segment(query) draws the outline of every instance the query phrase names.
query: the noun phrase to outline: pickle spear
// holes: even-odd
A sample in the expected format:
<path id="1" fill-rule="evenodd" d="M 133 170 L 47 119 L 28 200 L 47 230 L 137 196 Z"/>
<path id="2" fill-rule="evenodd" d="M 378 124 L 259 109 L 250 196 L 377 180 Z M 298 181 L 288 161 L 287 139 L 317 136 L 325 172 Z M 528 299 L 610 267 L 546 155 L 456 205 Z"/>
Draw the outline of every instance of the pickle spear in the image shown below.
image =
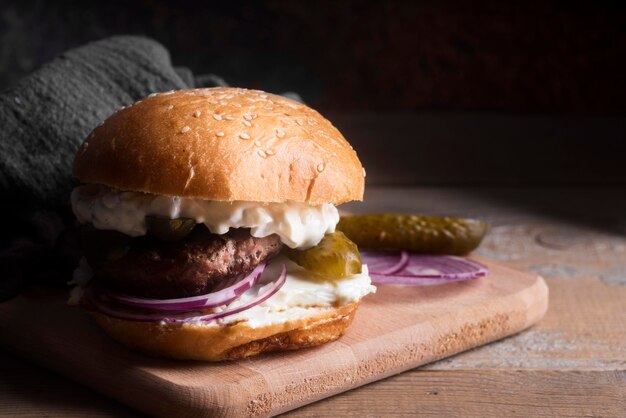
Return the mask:
<path id="1" fill-rule="evenodd" d="M 342 232 L 336 232 L 325 235 L 318 245 L 306 250 L 286 249 L 286 256 L 302 267 L 313 272 L 332 278 L 339 279 L 361 273 L 362 263 L 360 254 L 357 245 L 351 241 Z"/>
<path id="2" fill-rule="evenodd" d="M 195 219 L 183 218 L 172 219 L 149 215 L 145 219 L 148 232 L 155 237 L 164 241 L 177 241 L 187 236 L 193 230 L 196 225 Z"/>
<path id="3" fill-rule="evenodd" d="M 361 248 L 377 250 L 405 250 L 417 253 L 460 255 L 465 255 L 478 247 L 488 229 L 487 223 L 479 220 L 447 217 L 394 214 L 369 214 L 365 215 L 354 215 L 341 218 L 337 226 L 337 230 L 341 231 Z"/>

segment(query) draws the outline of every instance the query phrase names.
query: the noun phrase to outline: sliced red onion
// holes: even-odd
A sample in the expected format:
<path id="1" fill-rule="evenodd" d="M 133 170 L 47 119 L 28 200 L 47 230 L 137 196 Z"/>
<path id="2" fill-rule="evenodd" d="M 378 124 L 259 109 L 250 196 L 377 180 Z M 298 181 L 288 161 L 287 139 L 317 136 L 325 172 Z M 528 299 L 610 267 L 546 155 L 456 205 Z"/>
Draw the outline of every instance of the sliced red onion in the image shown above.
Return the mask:
<path id="1" fill-rule="evenodd" d="M 480 263 L 464 258 L 455 256 L 410 254 L 405 252 L 407 261 L 400 269 L 395 268 L 400 265 L 400 261 L 404 257 L 396 252 L 361 252 L 363 262 L 368 265 L 370 276 L 374 284 L 394 284 L 418 286 L 434 285 L 483 277 L 488 274 L 488 268 Z"/>
<path id="2" fill-rule="evenodd" d="M 191 310 L 198 310 L 211 308 L 226 305 L 235 300 L 256 283 L 266 267 L 266 263 L 260 263 L 248 276 L 225 288 L 203 295 L 185 298 L 167 299 L 152 299 L 136 297 L 107 291 L 108 296 L 116 301 L 126 305 L 142 308 L 172 312 L 187 312 Z"/>
<path id="3" fill-rule="evenodd" d="M 283 265 L 281 274 L 275 279 L 268 283 L 269 287 L 256 297 L 252 300 L 242 305 L 219 312 L 204 315 L 200 312 L 194 311 L 182 313 L 155 311 L 154 308 L 150 309 L 139 308 L 126 306 L 111 299 L 105 292 L 101 292 L 98 288 L 92 285 L 86 288 L 84 295 L 85 302 L 87 306 L 109 316 L 122 319 L 146 322 L 154 322 L 163 321 L 171 323 L 179 323 L 203 321 L 204 322 L 228 316 L 251 308 L 261 303 L 269 298 L 277 292 L 285 283 L 287 274 L 285 265 Z"/>
<path id="4" fill-rule="evenodd" d="M 255 298 L 248 302 L 239 306 L 219 312 L 212 313 L 207 315 L 199 316 L 183 319 L 183 320 L 174 318 L 172 319 L 169 318 L 165 321 L 177 323 L 194 322 L 200 321 L 205 322 L 218 319 L 244 311 L 258 305 L 273 296 L 285 283 L 287 274 L 286 265 L 283 265 L 280 276 L 265 290 Z"/>
<path id="5" fill-rule="evenodd" d="M 121 319 L 146 322 L 150 321 L 157 322 L 163 320 L 165 316 L 172 317 L 183 318 L 200 314 L 199 312 L 173 313 L 174 312 L 166 313 L 162 311 L 157 311 L 131 307 L 121 304 L 109 298 L 106 292 L 94 285 L 89 285 L 85 290 L 81 303 L 89 309 L 95 310 L 112 317 Z"/>
<path id="6" fill-rule="evenodd" d="M 405 268 L 409 261 L 409 253 L 405 251 L 397 252 L 377 252 L 361 251 L 361 256 L 364 263 L 367 264 L 370 272 L 374 271 L 378 274 L 386 275 L 395 273 Z"/>

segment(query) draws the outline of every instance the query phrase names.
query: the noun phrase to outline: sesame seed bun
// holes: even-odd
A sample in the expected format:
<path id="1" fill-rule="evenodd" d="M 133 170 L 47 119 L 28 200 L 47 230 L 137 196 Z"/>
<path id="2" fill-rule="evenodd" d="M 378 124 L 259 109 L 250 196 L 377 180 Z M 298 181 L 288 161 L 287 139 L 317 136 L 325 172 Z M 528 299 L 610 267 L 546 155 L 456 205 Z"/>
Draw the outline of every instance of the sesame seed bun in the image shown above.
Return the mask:
<path id="1" fill-rule="evenodd" d="M 288 201 L 337 204 L 363 198 L 364 171 L 353 149 L 334 126 L 317 112 L 295 101 L 259 91 L 233 88 L 209 88 L 156 94 L 118 111 L 92 132 L 77 153 L 74 164 L 74 176 L 83 183 L 100 184 L 119 190 L 223 201 L 280 202 Z M 246 322 L 215 326 L 134 321 L 115 318 L 94 310 L 87 304 L 83 305 L 109 335 L 122 344 L 139 351 L 168 358 L 213 361 L 242 358 L 268 351 L 299 349 L 325 343 L 339 338 L 350 324 L 358 306 L 358 302 L 332 308 L 309 308 L 306 317 L 253 328 Z"/>
<path id="2" fill-rule="evenodd" d="M 359 303 L 353 302 L 340 307 L 324 309 L 311 309 L 311 315 L 307 317 L 266 326 L 252 328 L 244 323 L 220 326 L 200 326 L 191 324 L 173 325 L 151 322 L 139 322 L 114 318 L 95 311 L 90 312 L 98 324 L 114 339 L 126 346 L 138 351 L 161 357 L 209 361 L 234 360 L 272 351 L 292 350 L 311 347 L 333 341 L 343 335 L 353 320 Z"/>
<path id="3" fill-rule="evenodd" d="M 337 129 L 316 111 L 293 100 L 259 91 L 234 88 L 209 88 L 156 94 L 118 111 L 92 132 L 81 147 L 75 159 L 73 175 L 81 182 L 101 184 L 121 190 L 199 198 L 208 200 L 273 202 L 294 201 L 313 204 L 330 203 L 335 204 L 362 199 L 364 187 L 364 171 L 355 152 Z"/>

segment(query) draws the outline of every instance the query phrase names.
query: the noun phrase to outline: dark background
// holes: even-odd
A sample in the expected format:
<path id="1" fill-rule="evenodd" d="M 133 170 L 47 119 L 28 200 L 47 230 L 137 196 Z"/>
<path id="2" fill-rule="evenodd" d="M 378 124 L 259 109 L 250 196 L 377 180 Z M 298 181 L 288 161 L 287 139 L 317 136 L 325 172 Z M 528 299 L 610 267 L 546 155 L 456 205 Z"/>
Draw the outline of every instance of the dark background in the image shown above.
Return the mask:
<path id="1" fill-rule="evenodd" d="M 195 1 L 15 1 L 3 1 L 0 24 L 0 89 L 5 87 L 68 48 L 116 34 L 143 34 L 159 40 L 170 50 L 174 64 L 191 68 L 196 74 L 217 73 L 232 85 L 258 88 L 274 92 L 295 91 L 334 122 L 356 148 L 368 171 L 370 184 L 521 184 L 626 183 L 624 164 L 626 133 L 626 2 L 568 2 L 546 1 L 514 2 L 466 1 L 307 1 L 227 2 Z"/>
<path id="2" fill-rule="evenodd" d="M 586 246 L 589 238 L 561 227 L 564 220 L 622 236 L 626 233 L 626 1 L 346 1 L 190 1 L 142 0 L 56 1 L 0 0 L 0 91 L 67 49 L 116 34 L 142 34 L 156 39 L 170 50 L 174 64 L 188 67 L 198 74 L 217 73 L 231 84 L 276 92 L 295 91 L 338 126 L 357 151 L 368 173 L 366 199 L 370 212 L 423 211 L 427 213 L 482 217 L 502 228 L 491 242 L 505 257 L 507 242 L 529 242 L 538 221 L 542 231 L 534 240 L 552 237 L 555 246 L 542 244 L 545 249 L 580 252 L 581 244 L 594 253 L 590 259 L 609 261 L 613 240 Z M 55 212 L 27 211 L 20 207 L 21 214 L 1 212 L 5 221 L 0 238 L 0 301 L 7 300 L 30 282 L 65 284 L 79 258 L 78 246 Z M 24 366 L 0 352 L 0 387 L 9 389 L 8 408 L 18 405 L 11 399 L 33 403 L 32 412 L 50 405 L 52 415 L 92 402 L 107 414 L 110 404 Z M 525 211 L 557 217 L 559 223 L 549 224 L 545 218 L 526 218 Z M 570 276 L 570 266 L 547 265 L 560 275 Z M 406 187 L 417 185 L 462 185 L 435 189 Z M 394 191 L 376 189 L 380 185 L 401 187 Z M 623 270 L 613 270 L 608 275 L 616 278 Z M 582 269 L 586 277 L 598 268 Z"/>

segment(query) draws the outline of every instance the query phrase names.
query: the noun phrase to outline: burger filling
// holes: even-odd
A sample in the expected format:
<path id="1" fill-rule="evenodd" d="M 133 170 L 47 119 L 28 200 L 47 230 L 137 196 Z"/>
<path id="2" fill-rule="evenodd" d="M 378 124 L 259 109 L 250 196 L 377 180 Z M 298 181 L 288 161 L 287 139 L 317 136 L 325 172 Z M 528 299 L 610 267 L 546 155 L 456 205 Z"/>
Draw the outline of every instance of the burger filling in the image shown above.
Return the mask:
<path id="1" fill-rule="evenodd" d="M 213 234 L 203 225 L 199 225 L 183 239 L 171 242 L 162 240 L 149 235 L 133 238 L 114 231 L 102 231 L 89 226 L 83 226 L 82 238 L 84 253 L 87 262 L 92 269 L 99 284 L 109 289 L 140 297 L 164 299 L 190 297 L 209 293 L 227 279 L 246 276 L 262 262 L 276 255 L 283 246 L 278 236 L 274 234 L 260 238 L 251 236 L 248 229 L 234 229 L 223 235 Z"/>
<path id="2" fill-rule="evenodd" d="M 206 294 L 247 276 L 262 263 L 268 265 L 263 276 L 275 275 L 284 264 L 287 268 L 286 281 L 278 293 L 254 308 L 223 318 L 218 322 L 247 321 L 252 325 L 285 320 L 285 316 L 303 314 L 309 309 L 323 309 L 357 300 L 375 290 L 365 270 L 340 280 L 304 269 L 286 257 L 289 251 L 315 248 L 326 234 L 333 233 L 339 218 L 337 209 L 329 204 L 314 206 L 299 202 L 267 203 L 234 201 L 226 202 L 118 191 L 104 186 L 88 185 L 73 189 L 72 206 L 79 221 L 83 224 L 82 238 L 85 260 L 75 276 L 80 286 L 88 277 L 101 288 L 140 298 L 163 299 L 187 298 Z M 236 306 L 257 295 L 266 281 L 262 280 L 229 305 Z"/>

